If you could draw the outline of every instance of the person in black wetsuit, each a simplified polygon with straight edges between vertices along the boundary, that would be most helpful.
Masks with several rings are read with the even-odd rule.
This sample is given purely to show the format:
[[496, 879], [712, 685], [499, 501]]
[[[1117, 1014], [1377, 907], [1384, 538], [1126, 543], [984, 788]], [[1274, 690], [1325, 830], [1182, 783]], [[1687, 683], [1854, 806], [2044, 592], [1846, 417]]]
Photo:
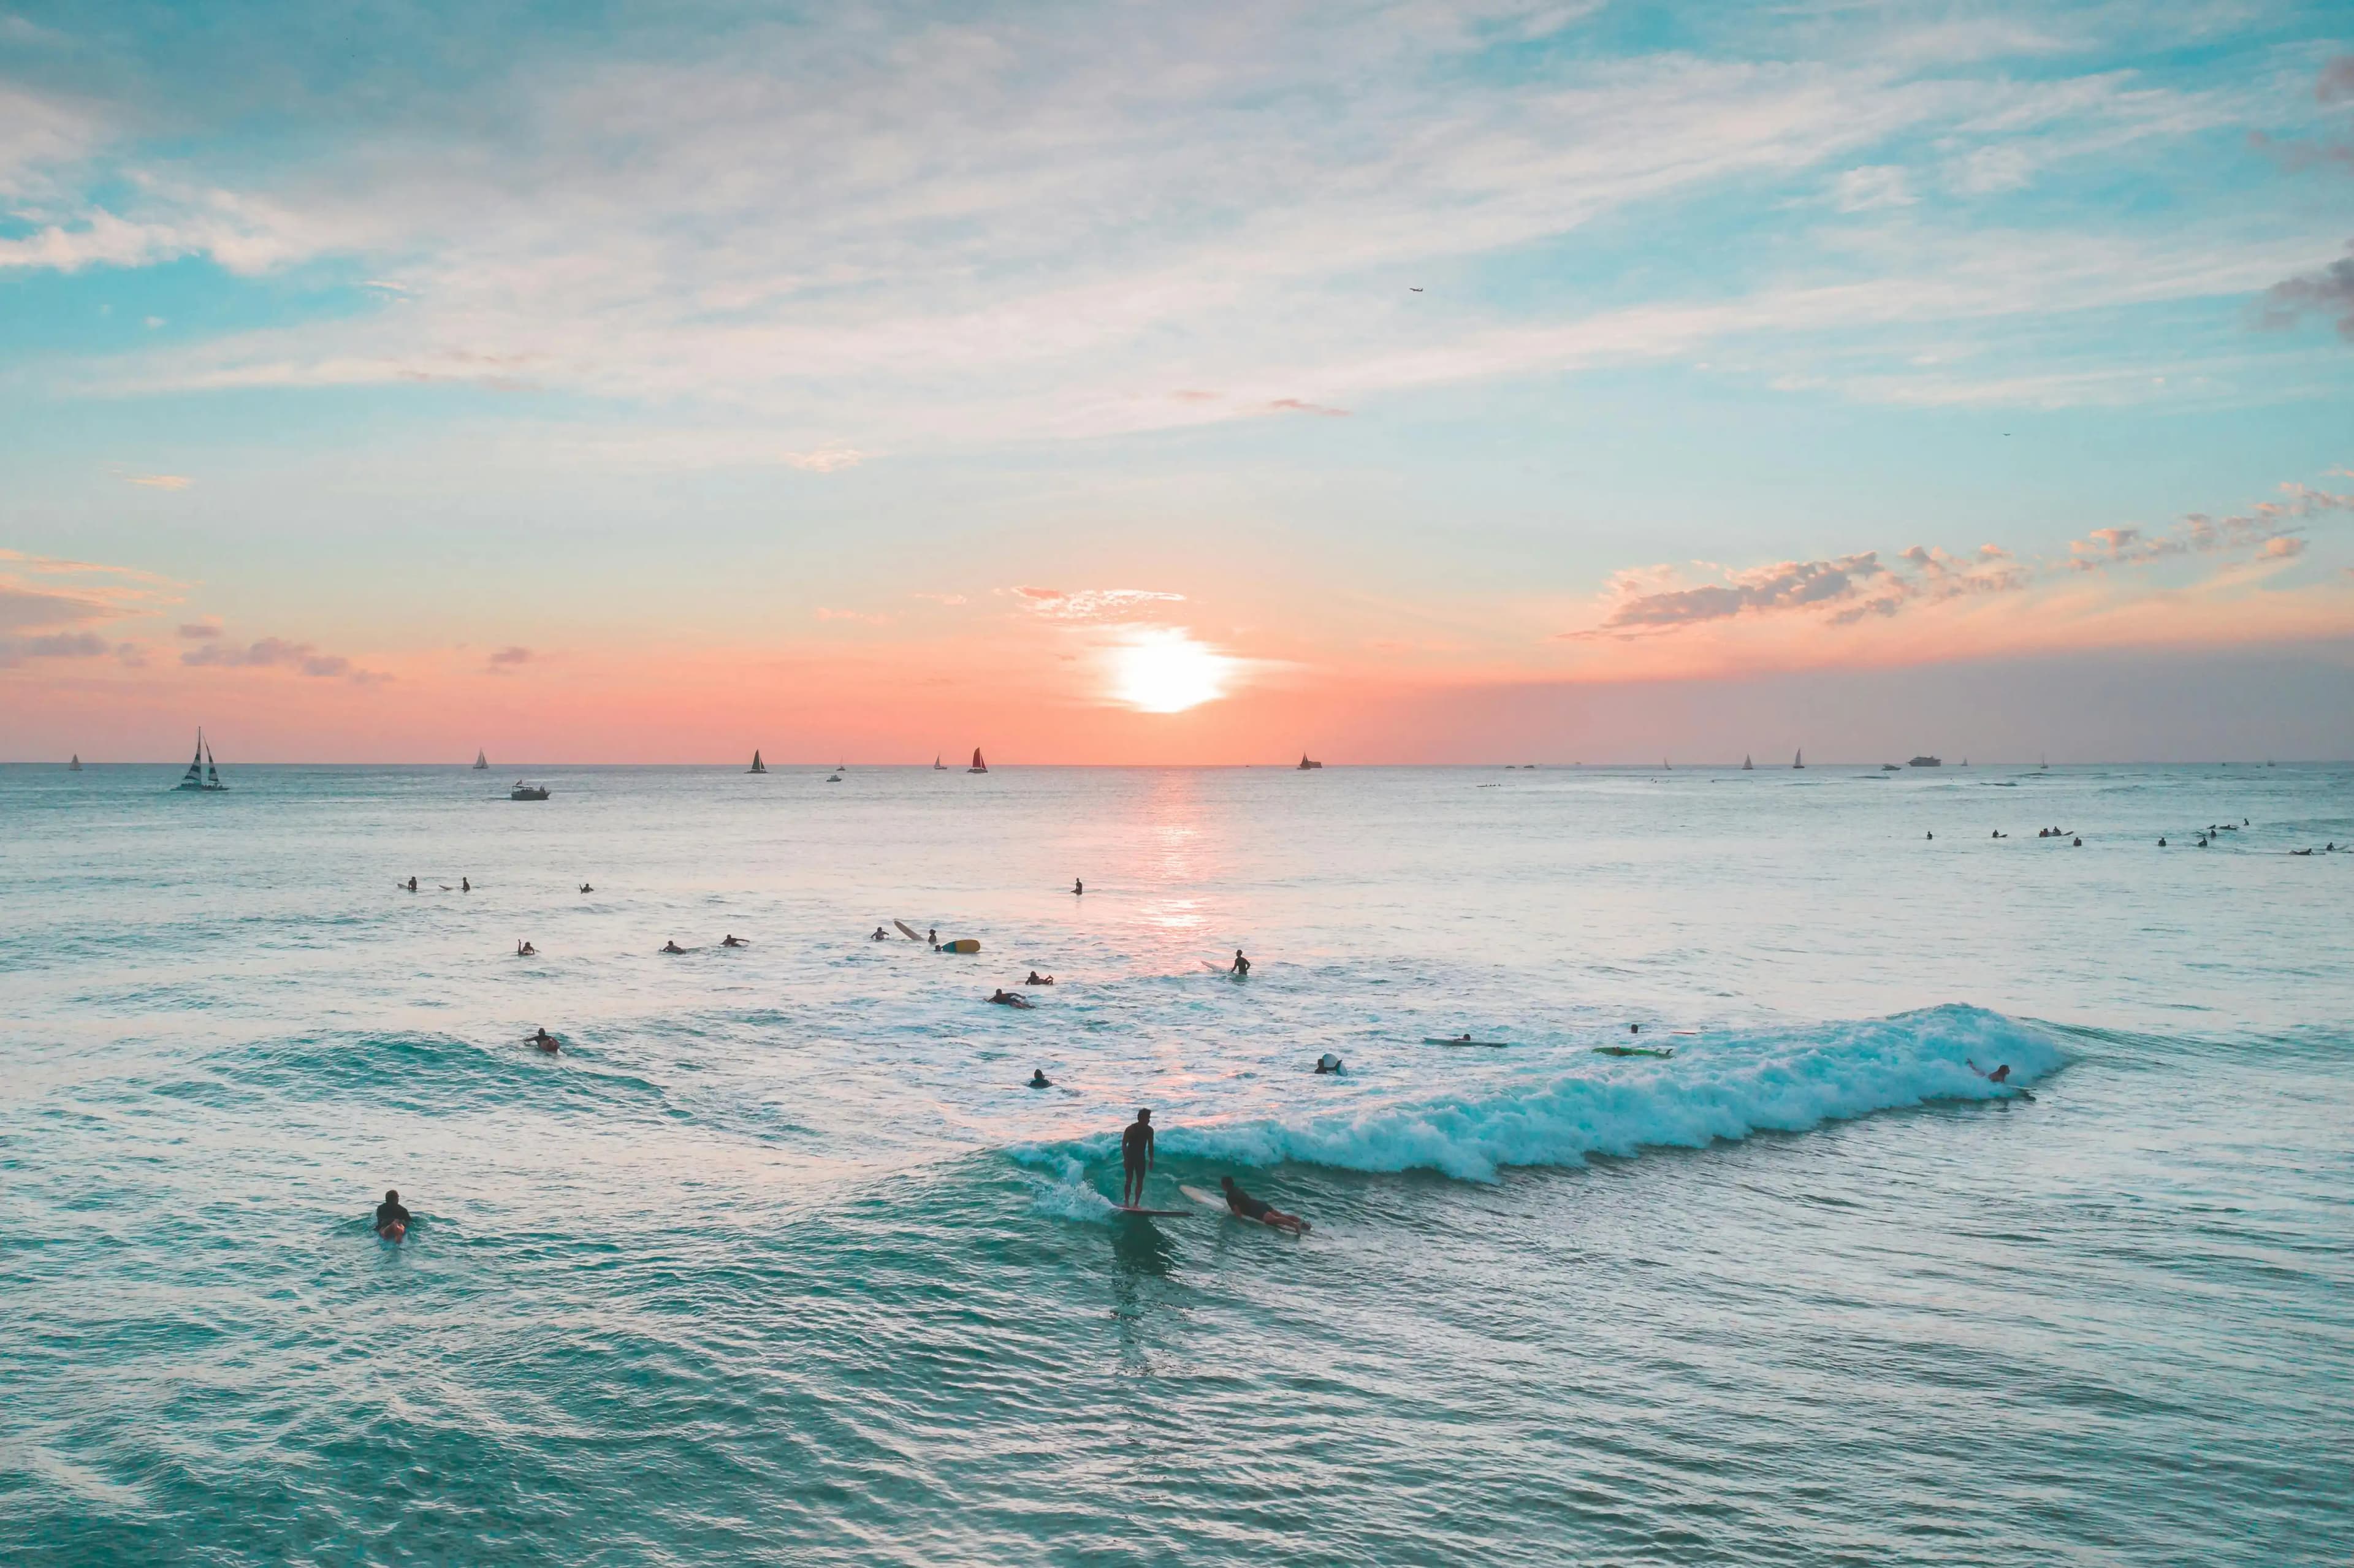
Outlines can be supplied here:
[[1052, 1082], [1044, 1073], [1042, 1068], [1034, 1068], [1034, 1075], [1027, 1086], [1034, 1089], [1049, 1087], [1053, 1086]]
[[1221, 1177], [1221, 1186], [1231, 1212], [1237, 1216], [1301, 1234], [1310, 1228], [1308, 1222], [1277, 1209], [1263, 1200], [1254, 1197], [1239, 1187], [1231, 1176]]
[[399, 1202], [398, 1190], [387, 1190], [384, 1202], [376, 1210], [375, 1229], [379, 1235], [393, 1239], [403, 1234], [410, 1222], [410, 1213]]
[[1246, 957], [1241, 949], [1237, 948], [1231, 972], [1239, 978], [1247, 978], [1251, 969], [1251, 961]]
[[1124, 1175], [1122, 1207], [1135, 1207], [1140, 1202], [1147, 1174], [1152, 1166], [1154, 1155], [1154, 1131], [1150, 1123], [1150, 1108], [1140, 1108], [1134, 1120], [1122, 1133], [1122, 1153]]

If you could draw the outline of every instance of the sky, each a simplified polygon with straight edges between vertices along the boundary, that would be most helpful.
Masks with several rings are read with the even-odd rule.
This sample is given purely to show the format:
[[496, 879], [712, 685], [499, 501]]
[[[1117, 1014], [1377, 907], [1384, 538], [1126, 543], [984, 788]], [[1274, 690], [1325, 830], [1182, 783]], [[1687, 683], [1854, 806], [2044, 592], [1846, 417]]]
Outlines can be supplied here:
[[2191, 761], [2354, 757], [2354, 12], [2327, 4], [1619, 4], [864, 5], [0, 2], [0, 761], [178, 759], [201, 724], [225, 761], [926, 761], [982, 747], [997, 763], [1596, 762], [1948, 758]]

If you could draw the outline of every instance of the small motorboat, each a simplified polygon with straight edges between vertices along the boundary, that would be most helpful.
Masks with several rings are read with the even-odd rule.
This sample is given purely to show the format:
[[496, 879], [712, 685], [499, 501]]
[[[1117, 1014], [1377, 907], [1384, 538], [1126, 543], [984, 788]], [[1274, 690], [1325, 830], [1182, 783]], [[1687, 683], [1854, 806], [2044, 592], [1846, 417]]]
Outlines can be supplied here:
[[532, 800], [544, 801], [550, 798], [550, 789], [544, 786], [536, 786], [524, 780], [518, 780], [511, 789], [509, 797], [511, 800], [522, 801]]

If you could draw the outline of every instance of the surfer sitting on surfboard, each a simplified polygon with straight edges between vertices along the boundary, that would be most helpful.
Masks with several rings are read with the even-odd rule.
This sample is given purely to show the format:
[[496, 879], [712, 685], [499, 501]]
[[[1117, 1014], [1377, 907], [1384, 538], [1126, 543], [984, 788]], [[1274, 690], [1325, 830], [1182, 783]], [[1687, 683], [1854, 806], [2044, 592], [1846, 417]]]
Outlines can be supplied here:
[[399, 1202], [398, 1190], [387, 1190], [384, 1202], [376, 1210], [375, 1230], [380, 1236], [396, 1241], [401, 1240], [410, 1221], [410, 1213]]
[[743, 948], [748, 945], [744, 939], [737, 938], [731, 933], [724, 936], [721, 947], [726, 948]]
[[1299, 1217], [1276, 1209], [1265, 1201], [1252, 1196], [1240, 1187], [1231, 1176], [1221, 1177], [1221, 1187], [1230, 1210], [1236, 1216], [1289, 1231], [1296, 1234], [1304, 1234], [1310, 1227], [1309, 1223]]
[[1154, 1132], [1150, 1121], [1150, 1108], [1140, 1108], [1134, 1121], [1124, 1129], [1121, 1141], [1124, 1175], [1122, 1207], [1135, 1207], [1141, 1201], [1146, 1176], [1153, 1164], [1154, 1148]]
[[548, 1054], [557, 1054], [560, 1049], [560, 1041], [543, 1027], [536, 1028], [535, 1034], [527, 1038], [527, 1043]]
[[869, 939], [873, 941], [881, 942], [887, 941], [888, 938], [885, 928], [878, 926]]
[[1034, 1075], [1027, 1086], [1034, 1089], [1052, 1086], [1052, 1081], [1046, 1077], [1042, 1068], [1034, 1068]]

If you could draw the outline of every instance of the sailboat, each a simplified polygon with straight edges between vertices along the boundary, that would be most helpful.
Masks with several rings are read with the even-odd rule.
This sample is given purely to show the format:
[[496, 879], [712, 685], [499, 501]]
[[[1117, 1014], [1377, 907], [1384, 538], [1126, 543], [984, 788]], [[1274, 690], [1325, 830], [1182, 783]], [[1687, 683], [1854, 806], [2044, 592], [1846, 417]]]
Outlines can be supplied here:
[[69, 770], [77, 772], [82, 770], [82, 766], [80, 761], [78, 752], [71, 757], [69, 767]]
[[488, 770], [486, 753], [478, 749], [477, 760], [472, 766], [473, 771]]
[[1754, 763], [1749, 754], [1744, 754], [1744, 759], [1741, 769], [1744, 771], [1754, 770]]
[[967, 771], [970, 774], [985, 774], [989, 771], [980, 748], [976, 747], [973, 754], [972, 762]]
[[1794, 755], [1794, 761], [1792, 766], [1794, 770], [1804, 770], [1805, 765], [1803, 761], [1803, 752], [1801, 748]]
[[767, 771], [759, 751], [757, 747], [750, 766], [747, 772], [750, 774], [765, 774]]
[[1662, 766], [1663, 770], [1671, 771], [1672, 768], [1671, 763], [1663, 758]]
[[946, 771], [944, 764], [939, 754], [936, 754], [935, 763], [931, 766], [934, 771]]
[[1298, 765], [1296, 770], [1304, 771], [1322, 768], [1323, 764], [1320, 761], [1310, 759], [1304, 751], [1301, 759]]
[[192, 761], [183, 779], [175, 788], [180, 790], [222, 791], [226, 788], [219, 779], [216, 764], [200, 728]]

